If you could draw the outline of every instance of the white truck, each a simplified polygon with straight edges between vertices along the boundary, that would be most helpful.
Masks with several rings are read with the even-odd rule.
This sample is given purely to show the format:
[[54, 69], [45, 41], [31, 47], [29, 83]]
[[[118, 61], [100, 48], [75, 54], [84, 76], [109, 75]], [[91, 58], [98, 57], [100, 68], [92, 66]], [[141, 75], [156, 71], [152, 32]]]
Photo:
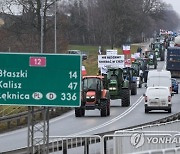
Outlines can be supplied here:
[[171, 95], [172, 93], [172, 86], [171, 77], [171, 73], [170, 71], [162, 70], [160, 71], [156, 70], [152, 70], [148, 72], [147, 83], [147, 87], [151, 87], [160, 86], [168, 87], [170, 91]]

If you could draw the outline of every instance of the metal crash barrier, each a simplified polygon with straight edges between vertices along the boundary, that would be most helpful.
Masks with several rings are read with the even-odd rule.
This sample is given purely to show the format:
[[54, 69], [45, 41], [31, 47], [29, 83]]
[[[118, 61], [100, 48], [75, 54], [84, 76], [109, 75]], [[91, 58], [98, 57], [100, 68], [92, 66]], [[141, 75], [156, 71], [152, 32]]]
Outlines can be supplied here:
[[[83, 136], [57, 136], [49, 137], [49, 143], [50, 141], [49, 147], [49, 151], [46, 153], [52, 154], [50, 153], [65, 154], [100, 154], [102, 148], [101, 147], [101, 137], [97, 135], [88, 135], [90, 136], [85, 135]], [[43, 148], [41, 141], [42, 141], [42, 137], [36, 137], [35, 140], [36, 145], [34, 150], [36, 154], [42, 154]]]
[[170, 149], [157, 150], [143, 151], [145, 152], [131, 153], [134, 154], [180, 154], [180, 148], [168, 148]]
[[[118, 131], [113, 135], [105, 136], [104, 135], [103, 140], [106, 141], [104, 145], [104, 150], [103, 154], [122, 154], [139, 153], [143, 151], [161, 150], [169, 148], [176, 149], [174, 148], [180, 147], [180, 133], [175, 131]], [[113, 138], [113, 141], [109, 141], [109, 144], [107, 141], [109, 137]]]
[[[49, 145], [49, 149], [47, 153], [48, 154], [180, 154], [180, 132], [176, 131], [129, 131], [125, 130], [123, 131], [116, 131], [114, 134], [110, 135], [105, 135], [102, 137], [98, 135], [66, 136], [54, 136], [49, 138], [50, 143]], [[43, 154], [42, 137], [37, 138], [37, 136], [35, 139], [37, 144], [36, 145], [34, 150], [36, 154]]]

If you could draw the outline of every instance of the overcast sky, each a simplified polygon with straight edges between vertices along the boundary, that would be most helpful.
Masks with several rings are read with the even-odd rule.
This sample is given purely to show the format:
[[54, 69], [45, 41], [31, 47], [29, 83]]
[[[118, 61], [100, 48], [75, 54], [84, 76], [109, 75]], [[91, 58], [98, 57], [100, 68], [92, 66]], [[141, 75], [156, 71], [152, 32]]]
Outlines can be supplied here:
[[161, 0], [167, 3], [172, 5], [175, 11], [180, 15], [180, 0]]

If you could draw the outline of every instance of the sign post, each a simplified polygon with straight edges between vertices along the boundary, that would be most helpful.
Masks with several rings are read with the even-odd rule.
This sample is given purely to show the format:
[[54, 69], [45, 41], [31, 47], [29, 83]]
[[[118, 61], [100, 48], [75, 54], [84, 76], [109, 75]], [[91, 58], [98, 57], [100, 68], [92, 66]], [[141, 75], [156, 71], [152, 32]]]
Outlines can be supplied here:
[[[27, 153], [34, 153], [35, 149], [35, 142], [38, 143], [42, 142], [43, 146], [42, 153], [48, 153], [49, 137], [49, 109], [45, 107], [51, 106], [56, 107], [62, 106], [65, 107], [75, 107], [80, 106], [81, 86], [81, 64], [82, 60], [80, 55], [50, 54], [39, 54], [5, 53], [0, 53], [0, 105], [9, 105], [28, 106], [28, 146]], [[43, 115], [43, 122], [42, 127], [35, 126], [35, 122], [36, 120], [33, 106], [44, 106], [42, 111]], [[36, 131], [43, 133], [43, 139], [36, 141], [35, 138], [35, 133]]]
[[40, 106], [55, 106], [72, 107], [76, 107], [80, 105], [80, 101], [81, 77], [81, 58], [79, 55], [51, 54], [28, 54], [6, 53], [1, 53], [0, 56], [0, 105], [7, 105]]

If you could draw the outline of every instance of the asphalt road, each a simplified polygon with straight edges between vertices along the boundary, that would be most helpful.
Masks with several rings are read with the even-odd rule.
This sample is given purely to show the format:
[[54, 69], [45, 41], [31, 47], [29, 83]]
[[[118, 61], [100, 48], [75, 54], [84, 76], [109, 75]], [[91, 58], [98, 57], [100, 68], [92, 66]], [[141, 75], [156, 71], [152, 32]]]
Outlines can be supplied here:
[[[138, 94], [135, 96], [131, 96], [131, 103], [130, 107], [121, 107], [121, 100], [115, 100], [111, 101], [111, 115], [108, 117], [100, 117], [100, 113], [99, 110], [86, 111], [85, 117], [81, 117], [77, 118], [74, 114], [74, 110], [71, 111], [59, 117], [50, 120], [50, 136], [68, 136], [83, 135], [87, 134], [89, 135], [94, 134], [116, 130], [127, 127], [141, 124], [159, 119], [170, 115], [179, 112], [180, 105], [179, 100], [179, 94], [174, 94], [172, 101], [173, 102], [172, 109], [172, 113], [170, 114], [163, 111], [155, 111], [149, 114], [145, 114], [144, 109], [144, 100], [142, 96], [145, 91], [145, 87], [141, 88], [138, 88]], [[17, 130], [8, 133], [0, 134], [0, 153], [3, 152], [27, 146], [28, 135], [27, 128]], [[158, 69], [162, 69], [164, 66], [164, 62], [158, 62]], [[36, 136], [43, 135], [38, 133], [34, 135]]]

